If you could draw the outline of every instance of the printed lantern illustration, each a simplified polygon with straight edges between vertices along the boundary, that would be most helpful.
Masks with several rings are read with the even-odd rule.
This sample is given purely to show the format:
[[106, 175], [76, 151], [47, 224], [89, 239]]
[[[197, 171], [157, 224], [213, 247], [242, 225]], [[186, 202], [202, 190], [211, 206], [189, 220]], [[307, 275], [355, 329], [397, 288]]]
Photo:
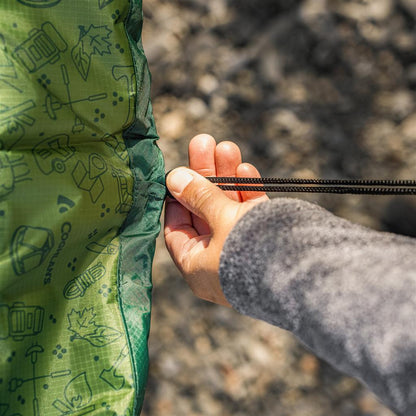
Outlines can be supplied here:
[[14, 271], [18, 275], [25, 273], [36, 268], [41, 265], [53, 247], [54, 243], [54, 239], [52, 231], [45, 228], [22, 225], [15, 230], [10, 248], [10, 252]]

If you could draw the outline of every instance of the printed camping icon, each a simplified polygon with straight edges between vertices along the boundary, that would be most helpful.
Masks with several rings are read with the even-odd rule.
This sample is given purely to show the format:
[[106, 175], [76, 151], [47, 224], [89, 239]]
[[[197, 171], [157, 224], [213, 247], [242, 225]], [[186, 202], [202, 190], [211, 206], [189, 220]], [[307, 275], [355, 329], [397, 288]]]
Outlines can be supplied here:
[[20, 275], [36, 268], [41, 265], [53, 247], [54, 243], [54, 237], [51, 230], [45, 228], [22, 225], [16, 229], [13, 235], [10, 250], [13, 268], [16, 274]]
[[94, 411], [95, 409], [95, 405], [89, 405], [92, 398], [92, 391], [87, 379], [85, 371], [71, 380], [66, 386], [64, 392], [65, 402], [59, 399], [58, 399], [53, 402], [53, 406], [61, 412], [61, 415], [84, 415]]

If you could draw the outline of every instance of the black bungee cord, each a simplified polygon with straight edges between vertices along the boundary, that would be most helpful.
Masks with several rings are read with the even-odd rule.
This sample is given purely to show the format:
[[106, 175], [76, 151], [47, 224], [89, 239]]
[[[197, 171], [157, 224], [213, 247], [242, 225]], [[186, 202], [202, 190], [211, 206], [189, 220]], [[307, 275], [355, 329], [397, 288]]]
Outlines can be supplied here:
[[211, 182], [216, 184], [221, 189], [225, 191], [255, 191], [259, 192], [318, 193], [345, 194], [380, 195], [416, 195], [416, 180], [365, 179], [309, 179], [287, 178], [250, 178], [242, 177], [238, 178], [234, 177], [205, 177]]

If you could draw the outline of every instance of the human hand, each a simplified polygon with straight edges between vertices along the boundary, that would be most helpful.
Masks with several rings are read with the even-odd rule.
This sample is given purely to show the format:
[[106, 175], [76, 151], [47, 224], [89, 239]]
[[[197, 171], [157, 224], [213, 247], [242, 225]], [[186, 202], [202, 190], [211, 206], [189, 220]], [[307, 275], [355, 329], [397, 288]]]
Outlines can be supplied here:
[[182, 167], [173, 170], [166, 178], [167, 186], [173, 198], [167, 198], [166, 205], [164, 234], [167, 248], [173, 260], [196, 296], [215, 303], [230, 306], [222, 291], [219, 279], [219, 266], [222, 249], [229, 232], [241, 217], [255, 205], [269, 199], [264, 192], [251, 192], [223, 191], [202, 176], [241, 177], [261, 177], [258, 171], [252, 164], [242, 163], [240, 148], [234, 143], [227, 141], [217, 145], [214, 138], [208, 135], [197, 135], [189, 143], [189, 169]]

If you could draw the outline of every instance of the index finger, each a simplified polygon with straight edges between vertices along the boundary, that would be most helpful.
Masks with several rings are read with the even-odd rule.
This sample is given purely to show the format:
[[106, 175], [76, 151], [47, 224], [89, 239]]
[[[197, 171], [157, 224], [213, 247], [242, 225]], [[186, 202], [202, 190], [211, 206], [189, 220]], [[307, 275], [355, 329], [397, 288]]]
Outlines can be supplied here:
[[[216, 176], [216, 168], [215, 157], [216, 141], [212, 136], [205, 134], [201, 134], [196, 136], [190, 141], [188, 150], [189, 158], [189, 168], [204, 176]], [[209, 226], [201, 219], [194, 215], [192, 217], [195, 228], [201, 235], [210, 234]]]
[[189, 146], [189, 167], [193, 170], [203, 176], [216, 176], [216, 170], [215, 155], [216, 143], [215, 139], [211, 136], [206, 134], [201, 134], [196, 136], [190, 141]]

